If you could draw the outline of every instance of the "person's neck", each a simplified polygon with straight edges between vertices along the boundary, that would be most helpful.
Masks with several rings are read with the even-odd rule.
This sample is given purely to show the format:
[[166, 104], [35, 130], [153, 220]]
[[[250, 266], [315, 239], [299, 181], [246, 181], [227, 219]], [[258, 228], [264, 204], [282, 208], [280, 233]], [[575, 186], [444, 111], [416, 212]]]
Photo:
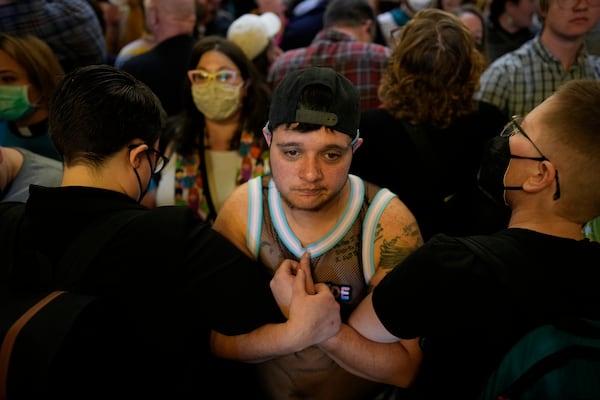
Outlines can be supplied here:
[[358, 31], [354, 28], [338, 26], [332, 27], [332, 29], [336, 31], [347, 35], [352, 37], [353, 38], [358, 41], [364, 41], [360, 36]]
[[582, 36], [572, 39], [568, 39], [555, 35], [548, 29], [543, 29], [540, 39], [542, 44], [560, 61], [565, 71], [567, 71], [575, 61], [579, 52], [583, 45], [586, 36]]
[[44, 105], [43, 107], [37, 108], [25, 119], [19, 121], [15, 121], [15, 125], [18, 127], [25, 127], [33, 125], [42, 122], [48, 118], [48, 110]]
[[231, 145], [232, 141], [241, 128], [238, 116], [222, 121], [218, 121], [206, 120], [205, 125], [205, 130], [204, 134], [206, 139], [207, 147], [208, 148], [215, 151], [227, 151], [231, 150]]
[[64, 166], [61, 187], [77, 186], [104, 189], [118, 192], [129, 195], [124, 186], [119, 179], [115, 179], [115, 176], [124, 177], [123, 173], [115, 172], [107, 166], [107, 167], [99, 169], [80, 164], [73, 166]]
[[167, 26], [157, 29], [153, 33], [154, 38], [155, 36], [156, 43], [160, 43], [168, 39], [172, 38], [176, 36], [184, 35], [193, 36], [195, 24], [191, 23], [180, 23], [172, 25]]
[[556, 215], [548, 215], [548, 213], [540, 212], [539, 209], [527, 209], [525, 210], [513, 210], [508, 226], [510, 228], [519, 228], [531, 230], [540, 233], [569, 239], [582, 240], [583, 238], [582, 225], [577, 223]]

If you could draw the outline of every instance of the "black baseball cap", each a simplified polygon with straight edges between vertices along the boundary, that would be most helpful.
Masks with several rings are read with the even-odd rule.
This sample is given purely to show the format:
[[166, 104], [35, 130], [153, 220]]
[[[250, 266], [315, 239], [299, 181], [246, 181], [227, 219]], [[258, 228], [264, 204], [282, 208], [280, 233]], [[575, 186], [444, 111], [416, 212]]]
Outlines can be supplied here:
[[[325, 67], [309, 67], [287, 73], [282, 81], [278, 84], [273, 93], [269, 116], [269, 126], [275, 128], [280, 125], [298, 122], [325, 126], [348, 135], [355, 140], [358, 136], [360, 116], [359, 102], [360, 98], [358, 91], [352, 82], [344, 76], [333, 69]], [[324, 85], [332, 91], [332, 102], [328, 106], [326, 111], [319, 110], [299, 109], [298, 103], [301, 96], [307, 86], [317, 84]]]

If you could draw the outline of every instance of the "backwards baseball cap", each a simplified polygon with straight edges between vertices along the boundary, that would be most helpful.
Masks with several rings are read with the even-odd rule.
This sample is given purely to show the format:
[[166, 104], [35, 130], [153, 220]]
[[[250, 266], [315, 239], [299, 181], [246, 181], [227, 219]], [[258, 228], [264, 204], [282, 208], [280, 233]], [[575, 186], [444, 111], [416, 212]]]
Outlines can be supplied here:
[[[327, 127], [346, 134], [355, 140], [358, 139], [360, 114], [359, 105], [359, 94], [353, 83], [341, 74], [330, 68], [324, 67], [309, 67], [287, 73], [283, 79], [276, 87], [273, 93], [269, 116], [269, 126], [275, 128], [282, 124], [299, 123], [313, 124]], [[300, 108], [299, 101], [306, 87], [312, 85], [322, 85], [328, 88], [332, 93], [331, 102], [324, 110], [311, 110], [304, 107]]]

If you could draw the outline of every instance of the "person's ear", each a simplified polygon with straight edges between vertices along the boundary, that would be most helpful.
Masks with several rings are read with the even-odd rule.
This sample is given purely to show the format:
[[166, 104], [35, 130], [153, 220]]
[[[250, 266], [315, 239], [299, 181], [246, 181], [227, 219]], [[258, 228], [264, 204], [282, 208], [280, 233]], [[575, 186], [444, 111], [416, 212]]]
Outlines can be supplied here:
[[272, 137], [272, 132], [268, 129], [268, 125], [266, 125], [263, 129], [263, 135], [264, 137], [268, 147], [272, 146], [271, 145]]
[[241, 91], [241, 97], [242, 99], [246, 97], [248, 94], [249, 89], [252, 83], [252, 81], [249, 77], [243, 84], [240, 93]]
[[356, 151], [363, 143], [364, 138], [358, 138], [352, 145], [352, 153], [356, 152]]
[[149, 148], [147, 144], [141, 144], [139, 145], [129, 149], [129, 161], [132, 166], [132, 167], [137, 169], [140, 165], [143, 159], [142, 157], [144, 156], [145, 152]]
[[374, 39], [376, 35], [376, 27], [373, 20], [369, 19], [367, 19], [363, 24], [362, 28], [364, 33], [364, 37], [368, 39], [366, 41], [372, 42]]
[[557, 171], [555, 167], [551, 162], [547, 161], [543, 161], [538, 164], [538, 172], [528, 177], [522, 186], [524, 191], [536, 193], [546, 189], [547, 188], [552, 186], [556, 180]]

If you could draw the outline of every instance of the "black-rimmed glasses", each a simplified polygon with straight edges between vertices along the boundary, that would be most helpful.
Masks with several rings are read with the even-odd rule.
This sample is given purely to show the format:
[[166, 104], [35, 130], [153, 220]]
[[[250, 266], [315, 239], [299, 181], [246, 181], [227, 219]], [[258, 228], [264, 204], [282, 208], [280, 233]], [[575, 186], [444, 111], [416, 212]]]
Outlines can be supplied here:
[[[538, 161], [538, 162], [547, 161], [551, 162], [538, 147], [524, 130], [521, 125], [524, 117], [516, 115], [511, 118], [511, 120], [505, 127], [499, 136], [509, 137], [514, 135], [517, 131], [525, 137], [532, 145], [541, 157], [531, 157], [515, 155], [511, 154], [510, 157], [514, 159], [524, 159]], [[555, 168], [556, 191], [553, 197], [554, 200], [558, 200], [560, 197], [560, 188], [558, 174], [558, 170]]]
[[[153, 167], [153, 174], [157, 174], [161, 172], [168, 163], [170, 159], [164, 155], [159, 151], [148, 145], [148, 149], [146, 150], [147, 156], [151, 166]], [[132, 144], [127, 147], [130, 151], [146, 143], [140, 143], [138, 144]], [[154, 157], [154, 164], [150, 157], [151, 153]]]

